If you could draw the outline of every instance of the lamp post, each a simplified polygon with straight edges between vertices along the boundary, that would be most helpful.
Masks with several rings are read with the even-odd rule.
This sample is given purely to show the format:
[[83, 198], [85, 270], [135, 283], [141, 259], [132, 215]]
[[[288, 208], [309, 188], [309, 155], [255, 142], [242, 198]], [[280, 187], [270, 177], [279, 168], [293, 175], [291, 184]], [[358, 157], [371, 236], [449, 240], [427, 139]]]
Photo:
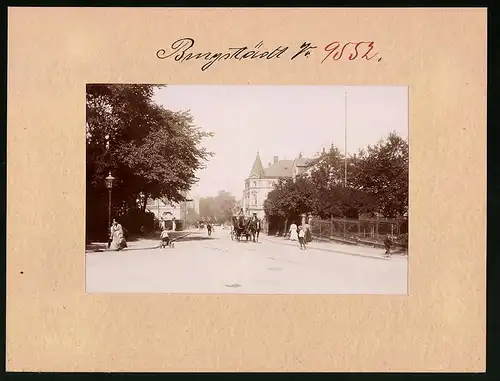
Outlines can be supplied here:
[[108, 189], [108, 193], [109, 197], [108, 202], [108, 229], [110, 225], [111, 227], [111, 199], [112, 193], [113, 183], [115, 179], [111, 174], [111, 172], [109, 172], [109, 175], [105, 179], [106, 188]]

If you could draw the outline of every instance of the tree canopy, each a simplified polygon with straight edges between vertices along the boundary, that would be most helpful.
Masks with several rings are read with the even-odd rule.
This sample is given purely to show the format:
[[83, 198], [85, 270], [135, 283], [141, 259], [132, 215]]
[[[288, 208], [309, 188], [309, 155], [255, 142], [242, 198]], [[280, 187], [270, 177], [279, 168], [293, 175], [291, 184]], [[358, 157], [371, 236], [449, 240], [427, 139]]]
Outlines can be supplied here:
[[237, 202], [234, 196], [230, 193], [224, 190], [220, 190], [215, 197], [206, 197], [200, 199], [200, 217], [214, 222], [223, 223], [230, 220], [232, 216]]
[[390, 133], [388, 137], [380, 141], [375, 146], [368, 146], [365, 150], [361, 150], [352, 160], [353, 164], [351, 170], [351, 183], [354, 188], [369, 194], [375, 199], [376, 211], [386, 217], [404, 216], [408, 211], [409, 173], [409, 150], [408, 143], [395, 133]]
[[183, 201], [192, 185], [197, 182], [196, 171], [202, 168], [212, 154], [200, 145], [203, 139], [213, 135], [196, 126], [192, 116], [188, 111], [172, 112], [155, 103], [153, 99], [156, 90], [164, 86], [127, 84], [87, 84], [86, 105], [87, 120], [86, 124], [87, 184], [87, 212], [95, 218], [102, 218], [101, 210], [106, 200], [106, 191], [104, 187], [104, 179], [110, 171], [116, 180], [113, 190], [113, 215], [124, 215], [134, 209], [145, 210], [147, 198], [160, 198], [173, 202]]
[[[311, 213], [322, 218], [339, 217], [358, 218], [360, 214], [371, 214], [378, 213], [386, 217], [393, 217], [405, 215], [408, 207], [408, 143], [394, 132], [373, 146], [369, 146], [355, 155], [351, 155], [345, 160], [339, 149], [332, 145], [329, 151], [325, 151], [316, 158], [310, 161], [307, 175], [300, 176], [295, 179], [280, 180], [269, 194], [264, 204], [264, 210], [267, 216], [286, 218], [294, 218], [302, 213]], [[347, 185], [345, 179], [345, 166], [347, 162]]]

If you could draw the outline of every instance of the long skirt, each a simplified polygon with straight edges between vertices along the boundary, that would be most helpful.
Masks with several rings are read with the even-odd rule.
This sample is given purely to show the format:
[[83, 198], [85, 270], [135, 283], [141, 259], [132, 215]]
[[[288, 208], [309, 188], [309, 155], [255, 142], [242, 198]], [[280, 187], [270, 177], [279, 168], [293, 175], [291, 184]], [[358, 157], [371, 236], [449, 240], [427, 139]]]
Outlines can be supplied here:
[[122, 249], [127, 247], [127, 244], [123, 236], [119, 235], [115, 235], [114, 234], [113, 239], [110, 245], [110, 249], [113, 250], [122, 250]]
[[295, 241], [299, 240], [298, 239], [298, 235], [297, 230], [293, 229], [295, 230], [291, 230], [290, 236], [290, 240]]

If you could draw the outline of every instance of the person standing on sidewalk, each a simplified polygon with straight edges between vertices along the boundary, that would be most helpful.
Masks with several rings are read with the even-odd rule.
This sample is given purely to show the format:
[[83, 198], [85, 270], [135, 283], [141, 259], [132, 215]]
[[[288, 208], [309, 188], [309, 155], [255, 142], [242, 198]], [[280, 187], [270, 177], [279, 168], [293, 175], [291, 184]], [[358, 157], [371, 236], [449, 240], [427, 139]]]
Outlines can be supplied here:
[[293, 241], [297, 241], [298, 237], [297, 232], [298, 228], [296, 224], [293, 222], [290, 226], [289, 232], [290, 236], [290, 240]]
[[384, 241], [385, 248], [386, 250], [384, 256], [388, 258], [389, 258], [391, 254], [390, 255], [390, 250], [392, 245], [392, 241], [389, 235], [388, 233]]
[[307, 222], [305, 225], [305, 242], [306, 244], [312, 241], [312, 237], [310, 225]]
[[305, 234], [305, 228], [302, 226], [299, 227], [298, 238], [300, 246], [300, 250], [306, 249]]

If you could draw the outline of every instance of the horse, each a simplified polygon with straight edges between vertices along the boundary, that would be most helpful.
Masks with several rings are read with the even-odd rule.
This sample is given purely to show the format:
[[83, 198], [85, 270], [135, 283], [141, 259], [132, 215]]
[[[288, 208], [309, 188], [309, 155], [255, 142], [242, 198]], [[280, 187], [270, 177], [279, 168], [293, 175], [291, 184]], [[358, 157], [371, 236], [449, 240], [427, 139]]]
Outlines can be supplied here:
[[249, 237], [250, 237], [249, 228], [250, 219], [246, 218], [243, 216], [233, 216], [233, 225], [235, 234], [237, 241], [240, 241], [242, 236], [245, 236], [247, 241], [248, 241]]
[[256, 217], [254, 218], [252, 218], [249, 223], [249, 231], [252, 238], [253, 242], [258, 242], [259, 236], [261, 229], [261, 220]]

